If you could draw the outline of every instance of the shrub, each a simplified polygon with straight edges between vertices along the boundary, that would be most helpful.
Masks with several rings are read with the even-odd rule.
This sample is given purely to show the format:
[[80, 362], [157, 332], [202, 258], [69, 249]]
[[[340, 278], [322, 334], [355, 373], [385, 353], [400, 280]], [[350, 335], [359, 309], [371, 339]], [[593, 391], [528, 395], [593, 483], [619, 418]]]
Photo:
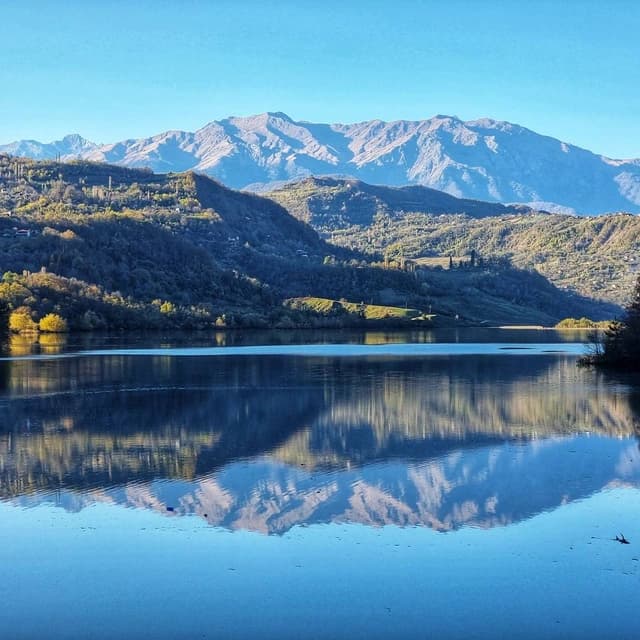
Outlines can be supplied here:
[[173, 303], [169, 301], [164, 301], [160, 306], [160, 312], [165, 315], [168, 315], [173, 314], [176, 312], [176, 308], [174, 304]]
[[18, 333], [23, 333], [33, 331], [37, 331], [38, 327], [37, 323], [31, 318], [30, 310], [24, 307], [21, 307], [12, 312], [9, 317], [9, 328], [11, 332]]
[[50, 313], [42, 318], [39, 323], [39, 329], [44, 332], [55, 333], [63, 333], [68, 331], [67, 320], [56, 314]]
[[87, 330], [102, 329], [106, 327], [106, 323], [103, 317], [99, 314], [91, 310], [87, 310], [83, 315], [80, 322], [80, 326], [83, 330]]

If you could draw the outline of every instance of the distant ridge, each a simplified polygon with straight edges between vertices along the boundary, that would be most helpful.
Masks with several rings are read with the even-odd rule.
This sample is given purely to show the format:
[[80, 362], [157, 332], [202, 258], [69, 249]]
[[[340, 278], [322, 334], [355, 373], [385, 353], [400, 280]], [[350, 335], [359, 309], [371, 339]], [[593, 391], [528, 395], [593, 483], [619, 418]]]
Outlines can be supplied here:
[[261, 190], [274, 183], [318, 175], [350, 176], [369, 183], [393, 186], [421, 185], [441, 190], [456, 197], [505, 203], [534, 203], [536, 208], [591, 214], [620, 211], [640, 213], [640, 159], [614, 160], [511, 123], [484, 118], [465, 122], [455, 117], [439, 115], [424, 120], [387, 122], [375, 120], [352, 124], [327, 124], [296, 121], [280, 111], [247, 117], [233, 117], [211, 122], [195, 132], [172, 130], [151, 137], [98, 145], [73, 134], [48, 145], [29, 139], [0, 146], [0, 152], [39, 159], [53, 159], [59, 155], [63, 160], [79, 158], [137, 167], [148, 167], [157, 172], [177, 172], [193, 170], [215, 177], [233, 188]]
[[368, 184], [356, 179], [343, 179], [322, 176], [307, 178], [282, 185], [264, 195], [283, 205], [292, 215], [321, 231], [329, 231], [346, 228], [352, 225], [371, 226], [377, 215], [383, 214], [396, 218], [412, 213], [427, 213], [435, 215], [463, 214], [473, 218], [482, 218], [494, 216], [540, 213], [524, 205], [504, 205], [499, 203], [459, 198], [438, 190], [418, 185], [399, 187], [388, 187]]
[[27, 157], [38, 160], [54, 159], [59, 155], [62, 159], [80, 158], [98, 148], [98, 145], [87, 140], [78, 134], [70, 134], [60, 140], [45, 144], [39, 142], [34, 140], [23, 140], [4, 145], [0, 145], [1, 152], [15, 156], [23, 157]]

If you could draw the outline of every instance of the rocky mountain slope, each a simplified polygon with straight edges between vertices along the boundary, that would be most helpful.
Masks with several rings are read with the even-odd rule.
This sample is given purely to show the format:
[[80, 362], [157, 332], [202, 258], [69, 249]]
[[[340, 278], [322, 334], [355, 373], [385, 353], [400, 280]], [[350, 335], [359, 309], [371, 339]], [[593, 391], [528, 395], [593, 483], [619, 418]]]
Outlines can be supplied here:
[[0, 153], [6, 154], [18, 157], [25, 157], [38, 160], [54, 159], [58, 157], [66, 159], [75, 158], [79, 158], [86, 154], [91, 152], [100, 146], [87, 140], [78, 134], [69, 134], [60, 140], [49, 143], [42, 143], [35, 140], [22, 140], [0, 146]]
[[211, 122], [195, 132], [167, 131], [151, 137], [98, 145], [73, 135], [49, 144], [24, 140], [0, 146], [0, 152], [37, 158], [76, 157], [134, 167], [147, 167], [159, 172], [194, 170], [216, 177], [230, 187], [259, 189], [275, 181], [286, 181], [310, 175], [347, 175], [375, 184], [398, 185], [416, 184], [435, 188], [459, 197], [501, 202], [533, 203], [538, 208], [571, 210], [586, 214], [620, 211], [640, 212], [640, 160], [614, 160], [510, 123], [485, 119], [464, 122], [455, 117], [440, 115], [424, 120], [384, 122], [376, 120], [352, 124], [328, 124], [297, 121], [282, 113], [265, 113], [249, 117], [233, 117]]

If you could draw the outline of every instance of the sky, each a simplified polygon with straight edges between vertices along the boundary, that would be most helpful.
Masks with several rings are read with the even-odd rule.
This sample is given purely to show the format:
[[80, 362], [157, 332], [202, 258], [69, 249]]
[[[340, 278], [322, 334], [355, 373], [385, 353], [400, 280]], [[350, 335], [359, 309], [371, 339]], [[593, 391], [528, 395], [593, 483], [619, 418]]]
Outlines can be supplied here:
[[362, 1], [307, 0], [257, 1], [71, 0], [61, 1], [0, 0], [0, 143], [26, 138], [48, 142], [76, 132], [97, 143], [151, 135], [170, 129], [194, 130], [215, 119], [281, 110], [295, 119], [319, 122], [355, 122], [372, 119], [424, 119], [439, 113], [467, 119], [486, 117], [509, 121], [614, 158], [640, 157], [640, 3], [636, 0], [577, 0], [524, 2], [519, 0]]

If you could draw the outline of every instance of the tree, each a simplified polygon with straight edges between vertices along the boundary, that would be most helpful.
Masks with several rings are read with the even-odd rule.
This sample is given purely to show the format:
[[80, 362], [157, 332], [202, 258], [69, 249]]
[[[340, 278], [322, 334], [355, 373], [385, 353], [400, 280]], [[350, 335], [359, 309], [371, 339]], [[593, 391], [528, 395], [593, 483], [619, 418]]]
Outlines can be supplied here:
[[57, 314], [49, 313], [40, 320], [39, 325], [40, 331], [52, 333], [64, 333], [68, 331], [67, 321]]
[[603, 367], [632, 371], [640, 371], [640, 276], [635, 286], [631, 303], [626, 307], [624, 317], [619, 321], [612, 322], [605, 332], [601, 343], [592, 355], [581, 359], [581, 364], [590, 364]]
[[160, 306], [160, 312], [165, 315], [168, 315], [173, 314], [176, 312], [176, 308], [174, 304], [173, 303], [169, 301], [164, 301]]
[[33, 331], [37, 331], [38, 327], [37, 323], [32, 320], [31, 311], [28, 307], [19, 307], [10, 314], [9, 319], [9, 328], [11, 332], [18, 333], [23, 333]]

